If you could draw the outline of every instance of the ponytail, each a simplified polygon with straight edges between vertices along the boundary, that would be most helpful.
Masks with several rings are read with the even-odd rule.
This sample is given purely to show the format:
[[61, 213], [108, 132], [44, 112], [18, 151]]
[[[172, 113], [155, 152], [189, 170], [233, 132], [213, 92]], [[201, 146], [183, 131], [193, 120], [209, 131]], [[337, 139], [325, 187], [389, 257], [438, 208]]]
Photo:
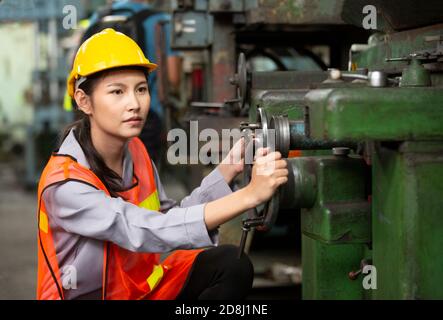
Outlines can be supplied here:
[[74, 135], [81, 147], [89, 164], [90, 168], [104, 184], [112, 197], [118, 197], [120, 196], [116, 193], [124, 190], [122, 178], [113, 170], [108, 167], [102, 157], [95, 148], [92, 142], [89, 117], [82, 112], [81, 118], [65, 128], [63, 135], [63, 140], [69, 133], [71, 129], [74, 129]]

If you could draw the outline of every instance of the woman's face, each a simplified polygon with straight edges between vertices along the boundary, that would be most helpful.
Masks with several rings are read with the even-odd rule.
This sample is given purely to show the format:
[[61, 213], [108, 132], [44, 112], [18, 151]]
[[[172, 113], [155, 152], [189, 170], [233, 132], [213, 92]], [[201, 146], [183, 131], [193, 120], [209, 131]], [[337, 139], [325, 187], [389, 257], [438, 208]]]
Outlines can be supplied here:
[[118, 138], [127, 139], [140, 135], [148, 114], [150, 103], [150, 96], [147, 81], [145, 75], [142, 71], [128, 69], [126, 70], [117, 70], [111, 71], [97, 81], [90, 99], [91, 104], [89, 116], [90, 116], [91, 126], [95, 126], [95, 129], [101, 131], [106, 135], [110, 135]]

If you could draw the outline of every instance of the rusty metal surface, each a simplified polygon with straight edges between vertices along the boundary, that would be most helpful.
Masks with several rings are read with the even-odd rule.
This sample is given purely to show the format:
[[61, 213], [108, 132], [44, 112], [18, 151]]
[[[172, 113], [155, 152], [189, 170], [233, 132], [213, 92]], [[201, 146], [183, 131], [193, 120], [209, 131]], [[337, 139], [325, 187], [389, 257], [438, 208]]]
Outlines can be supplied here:
[[321, 82], [327, 79], [327, 73], [324, 71], [276, 71], [274, 72], [253, 72], [251, 76], [251, 89], [268, 89], [266, 90], [275, 89], [309, 89], [312, 84]]
[[246, 8], [246, 21], [250, 24], [258, 23], [275, 24], [290, 24], [301, 25], [324, 24], [343, 24], [341, 17], [341, 13], [344, 0], [268, 0], [259, 0], [257, 1], [247, 1], [249, 5]]
[[367, 68], [370, 70], [383, 70], [389, 73], [399, 73], [408, 65], [408, 61], [385, 61], [389, 59], [405, 57], [412, 53], [433, 52], [438, 49], [439, 41], [434, 39], [443, 33], [443, 24], [434, 25], [412, 30], [383, 35], [372, 38], [372, 46], [366, 51], [357, 55], [355, 62], [357, 68]]
[[221, 102], [235, 96], [235, 88], [230, 84], [229, 79], [235, 72], [235, 61], [236, 57], [235, 48], [235, 38], [232, 32], [232, 24], [230, 20], [226, 18], [219, 18], [214, 21], [214, 41], [211, 52], [212, 63], [211, 68], [211, 78], [212, 86], [211, 85], [212, 94], [210, 100], [214, 102]]
[[343, 19], [349, 23], [362, 28], [362, 23], [366, 14], [362, 11], [365, 6], [372, 5], [377, 11], [377, 29], [386, 32], [390, 32], [410, 29], [424, 26], [443, 22], [443, 2], [440, 0], [428, 0], [423, 3], [415, 0], [345, 0], [343, 6]]

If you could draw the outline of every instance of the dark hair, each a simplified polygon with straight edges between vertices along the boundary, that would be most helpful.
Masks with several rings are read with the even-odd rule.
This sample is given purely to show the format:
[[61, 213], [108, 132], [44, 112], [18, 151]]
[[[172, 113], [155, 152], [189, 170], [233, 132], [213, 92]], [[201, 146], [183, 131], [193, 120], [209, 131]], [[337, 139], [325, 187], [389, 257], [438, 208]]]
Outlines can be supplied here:
[[[76, 121], [65, 127], [59, 145], [60, 145], [69, 133], [71, 129], [74, 129], [74, 135], [81, 147], [89, 164], [91, 169], [104, 184], [112, 197], [118, 197], [117, 192], [123, 191], [125, 190], [122, 179], [116, 172], [107, 166], [103, 158], [97, 151], [92, 142], [89, 116], [84, 113], [76, 107]], [[97, 85], [99, 80], [103, 79], [109, 72], [121, 69], [127, 70], [128, 69], [143, 71], [148, 80], [148, 73], [145, 68], [137, 67], [120, 67], [107, 70], [90, 75], [84, 82], [80, 84], [79, 88], [83, 90], [88, 96], [92, 96], [94, 90]]]

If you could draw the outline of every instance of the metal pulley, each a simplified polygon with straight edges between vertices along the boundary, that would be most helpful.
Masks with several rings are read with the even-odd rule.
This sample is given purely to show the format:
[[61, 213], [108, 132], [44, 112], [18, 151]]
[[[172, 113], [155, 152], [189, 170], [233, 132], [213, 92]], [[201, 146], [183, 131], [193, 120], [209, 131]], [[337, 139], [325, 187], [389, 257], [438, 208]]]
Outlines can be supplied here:
[[[289, 120], [287, 115], [273, 115], [271, 118], [267, 127], [267, 140], [269, 141], [274, 140], [275, 151], [279, 151], [282, 155], [283, 158], [288, 158], [290, 150], [323, 150], [332, 149], [338, 147], [347, 147], [352, 149], [356, 149], [358, 145], [357, 143], [350, 141], [339, 141], [317, 140], [309, 137], [306, 131], [306, 126], [304, 120]], [[270, 136], [271, 133], [274, 137]]]
[[289, 154], [290, 148], [290, 125], [287, 115], [283, 116], [272, 116], [271, 118], [269, 127], [274, 134], [275, 146], [275, 150], [280, 152], [283, 158], [287, 158]]

